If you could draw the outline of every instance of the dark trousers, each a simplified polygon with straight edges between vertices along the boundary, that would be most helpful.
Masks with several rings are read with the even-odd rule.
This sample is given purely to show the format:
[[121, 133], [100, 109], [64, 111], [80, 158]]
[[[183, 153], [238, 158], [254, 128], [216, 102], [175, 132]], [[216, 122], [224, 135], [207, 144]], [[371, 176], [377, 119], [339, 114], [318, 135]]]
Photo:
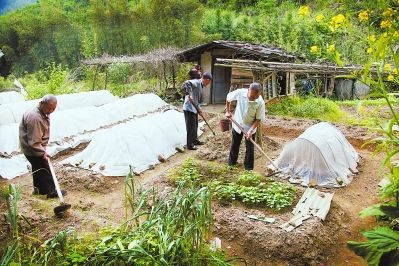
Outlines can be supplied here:
[[[232, 140], [229, 157], [228, 161], [228, 165], [233, 166], [231, 165], [236, 165], [239, 153], [239, 149], [241, 142], [242, 139], [244, 135], [243, 133], [237, 133], [233, 128], [232, 130]], [[254, 147], [253, 143], [245, 138], [246, 151], [245, 156], [244, 162], [244, 166], [246, 170], [253, 170], [254, 166]], [[255, 139], [255, 132], [252, 136], [252, 139]]]
[[197, 131], [198, 133], [198, 114], [188, 111], [184, 111], [185, 122], [186, 126], [187, 138], [187, 147], [191, 147], [194, 146], [194, 142], [198, 140]]
[[47, 160], [46, 160], [42, 157], [31, 156], [27, 156], [25, 155], [28, 160], [31, 164], [32, 165], [33, 185], [38, 191], [39, 194], [44, 195], [42, 194], [47, 194], [55, 191], [55, 187], [53, 179], [51, 173], [49, 165]]

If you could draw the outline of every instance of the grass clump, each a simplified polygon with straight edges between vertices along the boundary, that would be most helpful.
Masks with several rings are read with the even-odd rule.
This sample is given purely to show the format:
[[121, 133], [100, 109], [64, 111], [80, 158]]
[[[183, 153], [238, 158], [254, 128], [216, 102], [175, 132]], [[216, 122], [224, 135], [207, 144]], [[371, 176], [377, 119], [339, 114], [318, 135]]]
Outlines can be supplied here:
[[344, 114], [336, 103], [330, 100], [322, 98], [318, 98], [314, 97], [303, 98], [296, 96], [286, 97], [282, 98], [278, 103], [272, 104], [268, 106], [268, 110], [270, 114], [291, 116], [317, 119], [335, 122], [340, 121]]
[[237, 200], [249, 206], [264, 206], [279, 211], [292, 205], [296, 197], [295, 188], [291, 185], [267, 179], [265, 176], [253, 171], [241, 171], [236, 168], [230, 169], [226, 166], [218, 165], [214, 163], [204, 163], [189, 158], [179, 167], [174, 170], [169, 176], [170, 180], [176, 184], [188, 187], [207, 187], [211, 192], [213, 197], [218, 200], [225, 203]]
[[[126, 221], [117, 228], [102, 228], [99, 232], [78, 238], [73, 230], [67, 229], [61, 231], [51, 238], [45, 241], [29, 236], [22, 236], [14, 233], [1, 261], [1, 265], [166, 265], [199, 265], [217, 265], [226, 266], [231, 264], [225, 261], [225, 255], [220, 251], [213, 251], [207, 241], [210, 234], [210, 226], [212, 222], [211, 201], [211, 194], [207, 188], [195, 189], [179, 188], [166, 195], [160, 197], [154, 189], [136, 189], [132, 173], [125, 178], [125, 188], [126, 206], [130, 214]], [[9, 206], [16, 205], [19, 197], [12, 197], [16, 201]], [[15, 215], [10, 220], [13, 226], [13, 221], [19, 217]], [[18, 190], [12, 190], [12, 195], [18, 195]], [[1, 193], [9, 197], [8, 191], [4, 190], [8, 193]]]
[[[336, 103], [340, 106], [351, 106], [355, 107], [364, 106], [382, 106], [386, 107], [387, 104], [386, 99], [382, 98], [377, 98], [375, 99], [371, 99], [355, 100], [351, 100], [339, 101]], [[393, 96], [389, 96], [389, 99], [393, 106], [397, 106], [399, 103], [399, 99], [392, 95]]]
[[[374, 99], [343, 101], [333, 101], [328, 99], [312, 97], [302, 98], [298, 96], [293, 96], [291, 97], [283, 97], [279, 102], [270, 104], [268, 110], [270, 114], [297, 117], [316, 119], [323, 121], [339, 122], [351, 125], [361, 126], [371, 128], [376, 127], [392, 118], [389, 111], [386, 106], [386, 101], [383, 99]], [[398, 103], [399, 99], [393, 98], [394, 103]], [[395, 106], [393, 107], [397, 108], [397, 104], [392, 106]]]
[[293, 111], [292, 109], [293, 116], [311, 118], [336, 122], [342, 118], [342, 113], [338, 105], [332, 101], [327, 99], [321, 98], [314, 98], [312, 97], [307, 99], [301, 104], [294, 106]]

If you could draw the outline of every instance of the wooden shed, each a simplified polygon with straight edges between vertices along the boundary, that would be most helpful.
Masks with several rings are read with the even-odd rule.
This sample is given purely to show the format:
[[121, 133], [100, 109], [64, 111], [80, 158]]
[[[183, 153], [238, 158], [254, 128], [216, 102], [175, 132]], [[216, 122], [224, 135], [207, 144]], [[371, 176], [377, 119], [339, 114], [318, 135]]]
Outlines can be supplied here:
[[213, 77], [211, 88], [204, 91], [203, 98], [203, 103], [224, 103], [228, 92], [237, 88], [248, 87], [250, 83], [257, 81], [264, 84], [264, 93], [272, 97], [278, 95], [282, 88], [286, 94], [289, 90], [290, 80], [294, 80], [286, 72], [273, 72], [265, 76], [264, 71], [259, 71], [255, 68], [229, 67], [222, 66], [217, 64], [217, 59], [238, 59], [260, 61], [285, 62], [294, 62], [297, 57], [293, 54], [287, 52], [280, 48], [258, 44], [236, 41], [213, 41], [183, 51], [177, 54], [178, 60], [182, 62], [191, 62], [200, 64], [202, 68], [203, 72], [207, 71], [212, 73]]

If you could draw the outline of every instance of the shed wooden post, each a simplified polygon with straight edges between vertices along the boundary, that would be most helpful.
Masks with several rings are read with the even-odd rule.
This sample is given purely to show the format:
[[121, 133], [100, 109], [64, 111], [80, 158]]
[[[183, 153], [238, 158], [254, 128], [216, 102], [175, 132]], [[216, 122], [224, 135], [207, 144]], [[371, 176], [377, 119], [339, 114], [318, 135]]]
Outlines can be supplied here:
[[104, 89], [107, 89], [108, 73], [108, 66], [106, 63], [105, 68], [105, 82]]
[[172, 62], [172, 75], [173, 89], [176, 89], [176, 84], [175, 69], [175, 64], [176, 63]]
[[276, 85], [277, 80], [277, 76], [275, 72], [273, 72], [272, 77], [272, 98], [277, 97], [277, 83]]
[[328, 88], [327, 96], [331, 96], [332, 95], [334, 90], [335, 78], [333, 77], [329, 79], [331, 80], [330, 81], [328, 85], [329, 85]]
[[289, 94], [292, 95], [296, 93], [295, 82], [295, 74], [291, 72], [288, 74], [290, 74], [289, 77], [290, 75], [289, 82]]
[[163, 68], [163, 74], [165, 81], [165, 89], [167, 93], [168, 90], [168, 81], [167, 77], [166, 64], [164, 60], [162, 60]]
[[93, 77], [92, 90], [94, 90], [95, 84], [97, 78], [99, 66], [98, 64], [96, 67], [95, 73]]

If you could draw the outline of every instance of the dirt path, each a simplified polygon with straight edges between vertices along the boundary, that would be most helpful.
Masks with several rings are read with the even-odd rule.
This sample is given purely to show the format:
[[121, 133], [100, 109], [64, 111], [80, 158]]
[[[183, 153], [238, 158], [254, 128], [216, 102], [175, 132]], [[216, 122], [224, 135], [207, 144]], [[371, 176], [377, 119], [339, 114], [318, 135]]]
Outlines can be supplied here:
[[[377, 181], [380, 159], [375, 157], [367, 149], [360, 149], [361, 143], [374, 136], [362, 128], [350, 128], [340, 125], [339, 128], [358, 151], [363, 158], [361, 162], [359, 175], [345, 188], [325, 190], [334, 193], [333, 204], [326, 222], [310, 221], [294, 233], [299, 240], [291, 245], [288, 240], [292, 236], [286, 235], [284, 243], [262, 244], [282, 234], [277, 228], [269, 232], [263, 223], [249, 221], [242, 217], [250, 213], [274, 215], [282, 221], [290, 219], [289, 213], [279, 215], [260, 209], [247, 209], [237, 203], [230, 206], [221, 206], [214, 204], [215, 219], [214, 236], [221, 236], [223, 248], [231, 255], [243, 257], [257, 265], [300, 265], [305, 261], [312, 265], [323, 263], [327, 265], [366, 265], [361, 259], [346, 249], [345, 244], [347, 240], [359, 239], [359, 229], [371, 227], [374, 223], [372, 219], [361, 220], [358, 216], [358, 212], [376, 201]], [[32, 196], [32, 181], [30, 175], [25, 175], [9, 181], [0, 181], [0, 185], [11, 183], [22, 185], [22, 199], [20, 205], [21, 213], [30, 218], [38, 229], [40, 239], [46, 239], [61, 229], [71, 226], [79, 233], [92, 232], [103, 226], [116, 226], [125, 220], [124, 193], [124, 177], [106, 177], [83, 170], [70, 167], [60, 167], [56, 163], [78, 151], [72, 151], [54, 160], [57, 174], [63, 188], [69, 190], [65, 200], [73, 206], [68, 216], [62, 219], [55, 218], [51, 210], [59, 204], [56, 199], [48, 200], [42, 197]], [[179, 165], [188, 157], [195, 157], [208, 160], [225, 161], [230, 139], [229, 134], [219, 134], [214, 138], [207, 131], [203, 139], [207, 139], [207, 145], [201, 146], [199, 150], [176, 154], [163, 163], [158, 165], [135, 178], [145, 187], [157, 187], [161, 192], [169, 187], [165, 177], [166, 173]], [[264, 128], [264, 146], [267, 153], [274, 158], [280, 153], [284, 144], [298, 136], [308, 127], [318, 121], [270, 117]], [[267, 160], [257, 153], [255, 170], [264, 173]], [[283, 252], [294, 254], [285, 258], [291, 262], [286, 264], [283, 259], [273, 261], [273, 256], [283, 256]], [[293, 258], [296, 251], [307, 254], [303, 260]], [[218, 116], [210, 121], [214, 129], [218, 129]], [[269, 249], [273, 245], [278, 250]], [[314, 240], [308, 235], [315, 235]]]

